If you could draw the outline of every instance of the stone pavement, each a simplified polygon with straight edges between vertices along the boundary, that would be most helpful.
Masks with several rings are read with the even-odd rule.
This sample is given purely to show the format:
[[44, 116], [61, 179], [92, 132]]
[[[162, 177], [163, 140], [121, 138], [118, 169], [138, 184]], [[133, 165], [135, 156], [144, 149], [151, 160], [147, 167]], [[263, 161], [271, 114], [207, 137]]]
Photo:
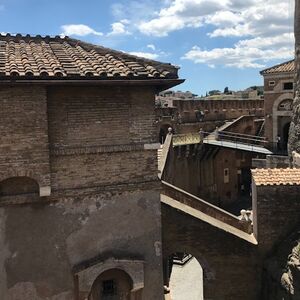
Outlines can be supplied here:
[[188, 263], [183, 266], [173, 265], [172, 271], [170, 279], [170, 284], [169, 286], [171, 291], [170, 294], [170, 300], [203, 300], [203, 272], [201, 267], [196, 258], [192, 258]]

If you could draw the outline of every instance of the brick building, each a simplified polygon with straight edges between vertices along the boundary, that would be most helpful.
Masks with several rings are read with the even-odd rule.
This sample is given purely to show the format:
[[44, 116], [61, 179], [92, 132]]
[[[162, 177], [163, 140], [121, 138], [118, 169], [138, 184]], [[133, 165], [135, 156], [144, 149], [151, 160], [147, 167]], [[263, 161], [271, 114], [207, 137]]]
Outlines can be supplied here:
[[294, 60], [291, 60], [264, 70], [260, 72], [264, 79], [264, 91], [265, 131], [265, 135], [269, 142], [271, 147], [276, 148], [276, 147], [281, 148], [278, 150], [286, 150], [287, 148], [288, 136], [292, 113], [292, 105], [294, 89], [293, 85], [295, 72], [295, 65]]
[[163, 299], [161, 241], [160, 184], [157, 177], [157, 140], [155, 123], [154, 102], [156, 93], [180, 83], [175, 66], [140, 58], [68, 38], [13, 35], [0, 36], [0, 210], [0, 299], [6, 300], [61, 299], [104, 299], [113, 294], [124, 299], [153, 299]]
[[161, 143], [167, 133], [168, 127], [172, 127], [175, 133], [183, 134], [184, 133], [198, 132], [200, 128], [206, 131], [213, 131], [217, 125], [219, 127], [227, 121], [233, 120], [243, 116], [254, 115], [258, 118], [262, 118], [264, 115], [264, 100], [260, 99], [252, 100], [190, 100], [186, 100], [172, 99], [168, 101], [168, 106], [156, 106], [155, 110], [156, 114], [156, 121], [158, 125], [158, 139]]

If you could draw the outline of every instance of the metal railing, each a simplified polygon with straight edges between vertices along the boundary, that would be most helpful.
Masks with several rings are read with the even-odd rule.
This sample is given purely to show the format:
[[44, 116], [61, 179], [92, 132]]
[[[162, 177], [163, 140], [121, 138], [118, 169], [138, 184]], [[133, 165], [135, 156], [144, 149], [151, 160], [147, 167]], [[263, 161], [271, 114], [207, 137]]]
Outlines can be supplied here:
[[260, 146], [264, 147], [267, 143], [267, 141], [265, 137], [255, 136], [246, 134], [236, 133], [225, 131], [220, 131], [215, 134], [216, 136], [216, 140], [224, 140], [231, 141], [244, 144]]

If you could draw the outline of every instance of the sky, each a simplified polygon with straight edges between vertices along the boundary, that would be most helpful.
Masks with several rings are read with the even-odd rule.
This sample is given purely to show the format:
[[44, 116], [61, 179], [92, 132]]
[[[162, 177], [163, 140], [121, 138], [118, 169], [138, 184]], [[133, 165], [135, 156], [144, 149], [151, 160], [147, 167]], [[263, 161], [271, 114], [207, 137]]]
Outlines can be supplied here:
[[231, 90], [245, 89], [250, 86], [263, 84], [263, 80], [259, 73], [262, 69], [288, 60], [293, 58], [294, 46], [293, 26], [294, 0], [0, 0], [0, 33], [13, 33], [51, 35], [65, 35], [107, 47], [152, 59], [171, 63], [180, 67], [179, 76], [187, 81], [174, 89], [183, 91], [188, 90], [200, 96], [210, 90], [217, 89], [223, 91], [226, 86]]

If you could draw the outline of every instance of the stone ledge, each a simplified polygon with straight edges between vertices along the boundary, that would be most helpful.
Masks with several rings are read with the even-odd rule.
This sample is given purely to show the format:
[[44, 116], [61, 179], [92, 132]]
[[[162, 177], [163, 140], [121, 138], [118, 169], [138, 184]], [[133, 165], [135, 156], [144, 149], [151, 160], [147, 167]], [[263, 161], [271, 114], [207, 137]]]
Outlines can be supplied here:
[[50, 154], [54, 156], [65, 155], [71, 155], [92, 154], [102, 153], [123, 152], [137, 151], [148, 150], [154, 150], [158, 149], [159, 145], [159, 144], [155, 143], [149, 144], [140, 143], [138, 144], [134, 144], [112, 145], [97, 146], [83, 147], [52, 147], [50, 150]]

